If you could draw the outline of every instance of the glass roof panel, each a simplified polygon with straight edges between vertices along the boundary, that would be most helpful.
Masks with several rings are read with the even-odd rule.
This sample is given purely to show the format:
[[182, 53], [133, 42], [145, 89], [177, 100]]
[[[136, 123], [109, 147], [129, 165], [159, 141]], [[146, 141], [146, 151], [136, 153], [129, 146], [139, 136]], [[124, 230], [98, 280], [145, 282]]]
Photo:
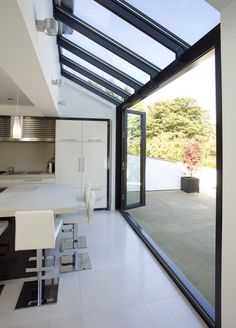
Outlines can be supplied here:
[[191, 45], [195, 43], [220, 22], [220, 13], [206, 2], [205, 0], [167, 0], [163, 1], [149, 0], [125, 0], [130, 4], [145, 14], [153, 19], [158, 23]]
[[171, 51], [128, 23], [105, 8], [92, 0], [75, 0], [74, 15], [75, 15], [89, 24], [134, 52], [152, 63], [162, 69], [175, 60], [175, 54]]
[[125, 60], [114, 54], [100, 45], [86, 37], [76, 31], [73, 31], [73, 34], [69, 35], [65, 34], [64, 37], [79, 46], [88, 51], [92, 54], [98, 57], [114, 67], [116, 67], [128, 75], [134, 78], [144, 84], [150, 80], [150, 76], [141, 70], [129, 63]]
[[117, 86], [127, 91], [131, 94], [134, 93], [134, 89], [133, 89], [124, 83], [108, 74], [100, 69], [84, 60], [70, 52], [65, 49], [61, 48], [62, 54], [68, 58], [72, 60], [80, 65], [85, 68], [96, 74]]
[[124, 101], [124, 99], [118, 95], [102, 86], [91, 80], [77, 72], [68, 67], [64, 65], [62, 65], [62, 67], [66, 72], [70, 73], [84, 81], [90, 84], [96, 88], [100, 90], [117, 99], [122, 102]]

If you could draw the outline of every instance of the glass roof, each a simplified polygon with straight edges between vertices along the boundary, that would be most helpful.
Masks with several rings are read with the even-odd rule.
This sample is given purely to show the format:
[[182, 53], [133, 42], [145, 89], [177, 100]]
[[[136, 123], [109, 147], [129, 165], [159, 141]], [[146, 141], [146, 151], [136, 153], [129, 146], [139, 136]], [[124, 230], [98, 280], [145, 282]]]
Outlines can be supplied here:
[[121, 102], [135, 92], [139, 92], [140, 88], [147, 83], [187, 50], [190, 46], [196, 42], [220, 22], [220, 14], [204, 0], [167, 0], [163, 1], [151, 0], [114, 0], [110, 1], [104, 0], [52, 0], [54, 4], [54, 17], [62, 23], [61, 27], [62, 36], [58, 36], [58, 45], [60, 49], [60, 60], [66, 77], [75, 81], [75, 77], [79, 78], [77, 82], [92, 91], [91, 87], [101, 91], [96, 93], [113, 103], [117, 103], [114, 98]]
[[100, 85], [93, 81], [89, 79], [68, 67], [64, 65], [62, 65], [62, 67], [65, 71], [70, 73], [82, 80], [90, 84], [94, 87], [104, 92], [113, 97], [118, 99], [119, 101], [123, 101], [124, 99], [113, 92]]
[[95, 66], [89, 63], [75, 55], [65, 49], [61, 48], [61, 51], [63, 55], [77, 63], [87, 69], [103, 78], [112, 83], [116, 86], [118, 86], [123, 89], [129, 92], [130, 94], [134, 93], [134, 89], [130, 87], [124, 83], [108, 74], [103, 71]]
[[81, 34], [75, 31], [74, 30], [72, 35], [62, 35], [67, 39], [78, 45], [89, 52], [115, 67], [123, 68], [122, 69], [122, 71], [136, 79], [144, 84], [149, 81], [150, 77], [149, 75], [144, 72], [108, 50]]
[[81, 19], [121, 44], [155, 65], [163, 69], [175, 59], [175, 54], [171, 51], [142, 32], [128, 23], [105, 8], [92, 0], [76, 0], [74, 10], [74, 14]]
[[192, 45], [196, 42], [220, 22], [220, 13], [206, 2], [205, 0], [167, 0], [163, 1], [151, 0], [125, 0], [130, 4], [181, 38]]

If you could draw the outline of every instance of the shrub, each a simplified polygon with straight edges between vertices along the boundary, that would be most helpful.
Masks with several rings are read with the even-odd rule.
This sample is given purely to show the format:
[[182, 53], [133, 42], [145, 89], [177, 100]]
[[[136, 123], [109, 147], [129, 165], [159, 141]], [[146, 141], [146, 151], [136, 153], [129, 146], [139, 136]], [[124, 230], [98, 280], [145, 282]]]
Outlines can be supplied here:
[[201, 161], [202, 155], [201, 147], [200, 146], [199, 142], [198, 142], [194, 140], [188, 140], [185, 145], [184, 147], [183, 156], [183, 161], [187, 168], [190, 173], [191, 178], [193, 175], [193, 173], [196, 169], [197, 164]]

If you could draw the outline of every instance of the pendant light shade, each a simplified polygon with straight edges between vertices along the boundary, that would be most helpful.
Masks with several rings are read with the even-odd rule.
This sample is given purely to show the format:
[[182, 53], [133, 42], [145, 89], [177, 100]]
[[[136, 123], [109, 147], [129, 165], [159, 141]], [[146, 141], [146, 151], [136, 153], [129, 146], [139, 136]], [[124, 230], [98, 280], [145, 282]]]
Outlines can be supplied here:
[[19, 116], [19, 112], [18, 108], [19, 104], [19, 91], [17, 86], [17, 97], [16, 101], [17, 105], [17, 111], [16, 116], [13, 116], [12, 121], [13, 119], [12, 126], [12, 137], [15, 139], [20, 139], [22, 136], [22, 126], [23, 120], [22, 116]]
[[12, 130], [13, 138], [16, 139], [20, 139], [22, 136], [22, 124], [23, 120], [21, 116], [14, 116], [13, 119], [13, 126]]

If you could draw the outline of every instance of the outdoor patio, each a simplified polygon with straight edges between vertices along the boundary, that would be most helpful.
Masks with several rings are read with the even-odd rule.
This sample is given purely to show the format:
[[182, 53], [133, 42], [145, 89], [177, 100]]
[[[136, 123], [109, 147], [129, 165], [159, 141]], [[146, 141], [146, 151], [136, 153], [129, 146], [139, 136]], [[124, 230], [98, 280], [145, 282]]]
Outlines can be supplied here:
[[138, 222], [149, 235], [158, 245], [174, 262], [186, 277], [214, 308], [215, 260], [215, 201], [214, 192], [206, 192], [205, 190], [199, 193], [186, 193], [179, 190], [173, 190], [169, 191], [150, 191], [146, 193], [146, 206], [128, 211], [136, 218]]

